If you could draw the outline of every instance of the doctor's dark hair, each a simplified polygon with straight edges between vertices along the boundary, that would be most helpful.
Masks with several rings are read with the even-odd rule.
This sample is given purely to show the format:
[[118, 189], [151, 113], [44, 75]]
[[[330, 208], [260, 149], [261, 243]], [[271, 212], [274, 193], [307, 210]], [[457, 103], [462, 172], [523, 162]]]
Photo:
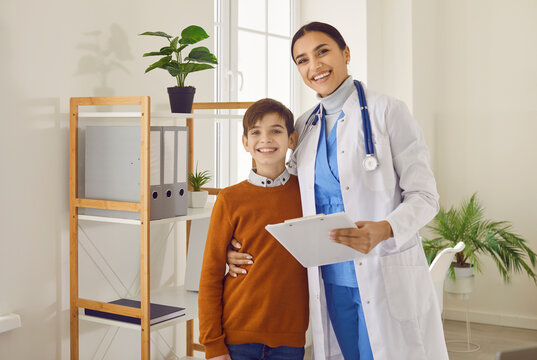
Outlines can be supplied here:
[[320, 22], [311, 22], [305, 25], [304, 25], [294, 34], [291, 45], [291, 56], [295, 62], [293, 53], [294, 45], [296, 41], [302, 37], [308, 32], [312, 31], [316, 31], [321, 32], [331, 37], [338, 45], [341, 50], [343, 50], [348, 46], [340, 33], [336, 28], [329, 24]]
[[243, 117], [243, 134], [247, 137], [248, 130], [254, 126], [262, 117], [270, 113], [274, 113], [280, 116], [284, 121], [289, 136], [295, 131], [294, 124], [294, 118], [292, 112], [284, 105], [278, 101], [270, 98], [265, 98], [257, 101], [248, 108]]

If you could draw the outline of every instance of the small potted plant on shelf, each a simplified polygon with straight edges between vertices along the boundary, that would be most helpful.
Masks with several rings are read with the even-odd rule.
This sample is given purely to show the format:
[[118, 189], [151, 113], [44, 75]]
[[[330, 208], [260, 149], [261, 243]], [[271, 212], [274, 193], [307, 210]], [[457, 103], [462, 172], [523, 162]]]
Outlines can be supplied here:
[[172, 87], [168, 87], [168, 91], [172, 113], [190, 113], [196, 88], [189, 86], [185, 87], [185, 79], [189, 73], [215, 68], [210, 64], [218, 64], [216, 56], [211, 53], [207, 47], [199, 47], [193, 48], [187, 56], [183, 58], [182, 52], [188, 46], [208, 38], [209, 36], [202, 27], [192, 25], [182, 30], [181, 37], [168, 35], [167, 33], [161, 31], [153, 32], [145, 32], [139, 35], [153, 36], [166, 38], [168, 45], [163, 47], [158, 51], [143, 54], [143, 57], [156, 56], [162, 56], [159, 60], [150, 65], [145, 71], [145, 73], [157, 68], [166, 70], [177, 82], [177, 86]]
[[201, 190], [201, 187], [206, 184], [211, 180], [211, 176], [208, 170], [198, 172], [197, 168], [198, 164], [196, 162], [196, 169], [194, 173], [189, 173], [188, 178], [188, 182], [192, 189], [189, 193], [189, 207], [196, 208], [204, 207], [206, 204], [208, 196], [208, 191], [204, 190]]
[[512, 232], [512, 225], [506, 221], [493, 221], [484, 218], [484, 210], [477, 198], [477, 194], [473, 194], [469, 200], [465, 201], [458, 207], [453, 207], [448, 210], [441, 208], [434, 220], [427, 228], [438, 238], [423, 240], [423, 248], [430, 264], [439, 251], [448, 247], [454, 247], [460, 240], [466, 244], [464, 250], [456, 254], [445, 283], [445, 290], [449, 293], [465, 298], [473, 291], [474, 271], [481, 272], [481, 256], [490, 256], [495, 263], [505, 283], [510, 283], [512, 272], [525, 272], [537, 285], [537, 276], [534, 270], [536, 263], [536, 253], [526, 245], [526, 240]]

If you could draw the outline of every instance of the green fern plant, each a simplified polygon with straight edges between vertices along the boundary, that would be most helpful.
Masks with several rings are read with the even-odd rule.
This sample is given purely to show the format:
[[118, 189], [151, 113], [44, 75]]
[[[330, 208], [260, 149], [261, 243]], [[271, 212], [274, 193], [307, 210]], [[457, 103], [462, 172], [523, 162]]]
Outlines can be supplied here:
[[[526, 245], [526, 240], [512, 231], [512, 225], [506, 221], [493, 221], [484, 218], [484, 208], [479, 202], [475, 192], [469, 200], [464, 201], [459, 207], [453, 207], [448, 210], [441, 208], [434, 220], [427, 228], [437, 237], [433, 239], [427, 239], [422, 242], [429, 264], [443, 248], [454, 247], [460, 240], [465, 243], [465, 249], [455, 255], [455, 265], [461, 267], [473, 266], [476, 272], [482, 272], [481, 256], [490, 256], [495, 263], [505, 283], [510, 283], [512, 273], [525, 272], [537, 285], [537, 276], [534, 270], [536, 263], [536, 253]], [[452, 266], [449, 274], [454, 277]]]
[[209, 171], [207, 170], [200, 172], [199, 173], [197, 169], [198, 167], [198, 163], [196, 163], [196, 169], [194, 173], [189, 173], [188, 178], [189, 185], [193, 188], [193, 191], [200, 191], [200, 188], [211, 180], [211, 176]]

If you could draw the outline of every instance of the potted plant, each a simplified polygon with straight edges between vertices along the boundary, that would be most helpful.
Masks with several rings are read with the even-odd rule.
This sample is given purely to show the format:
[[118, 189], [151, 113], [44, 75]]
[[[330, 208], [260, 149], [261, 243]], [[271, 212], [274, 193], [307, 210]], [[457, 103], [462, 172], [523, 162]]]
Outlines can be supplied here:
[[175, 37], [161, 31], [155, 32], [145, 32], [139, 35], [155, 36], [166, 38], [168, 42], [167, 46], [162, 47], [159, 51], [144, 53], [142, 57], [161, 56], [159, 60], [150, 65], [145, 71], [145, 73], [157, 68], [166, 70], [177, 82], [177, 86], [172, 87], [168, 87], [168, 91], [172, 113], [189, 113], [191, 112], [195, 89], [191, 86], [185, 87], [185, 79], [189, 73], [215, 68], [211, 64], [217, 64], [217, 58], [205, 47], [199, 47], [193, 48], [187, 56], [183, 58], [182, 52], [188, 46], [210, 37], [202, 27], [192, 25], [182, 30], [181, 37]]
[[211, 176], [208, 170], [198, 172], [197, 167], [198, 164], [196, 162], [196, 169], [194, 173], [189, 173], [188, 178], [188, 182], [191, 187], [193, 191], [189, 193], [189, 207], [196, 208], [204, 207], [207, 201], [208, 191], [202, 190], [201, 191], [201, 187], [206, 184], [211, 180]]
[[445, 288], [447, 292], [458, 294], [469, 294], [473, 289], [474, 271], [481, 272], [481, 256], [490, 256], [495, 263], [505, 283], [509, 283], [513, 272], [525, 272], [537, 285], [537, 276], [534, 271], [536, 263], [536, 253], [526, 245], [526, 240], [512, 231], [512, 225], [506, 221], [494, 221], [485, 219], [483, 206], [478, 201], [477, 194], [473, 194], [469, 200], [465, 201], [458, 207], [453, 207], [448, 210], [441, 208], [434, 220], [427, 228], [437, 237], [433, 239], [423, 241], [423, 248], [430, 264], [438, 252], [447, 247], [454, 247], [460, 240], [465, 243], [465, 249], [455, 255], [455, 260], [450, 268], [449, 277], [446, 281]]

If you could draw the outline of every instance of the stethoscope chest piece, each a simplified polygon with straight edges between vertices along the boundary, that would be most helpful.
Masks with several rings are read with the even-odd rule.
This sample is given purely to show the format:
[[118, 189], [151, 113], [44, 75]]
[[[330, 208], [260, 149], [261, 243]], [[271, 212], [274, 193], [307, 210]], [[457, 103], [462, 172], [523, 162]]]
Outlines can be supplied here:
[[372, 171], [376, 169], [379, 165], [379, 163], [375, 155], [371, 154], [368, 154], [363, 160], [363, 166], [366, 171]]

